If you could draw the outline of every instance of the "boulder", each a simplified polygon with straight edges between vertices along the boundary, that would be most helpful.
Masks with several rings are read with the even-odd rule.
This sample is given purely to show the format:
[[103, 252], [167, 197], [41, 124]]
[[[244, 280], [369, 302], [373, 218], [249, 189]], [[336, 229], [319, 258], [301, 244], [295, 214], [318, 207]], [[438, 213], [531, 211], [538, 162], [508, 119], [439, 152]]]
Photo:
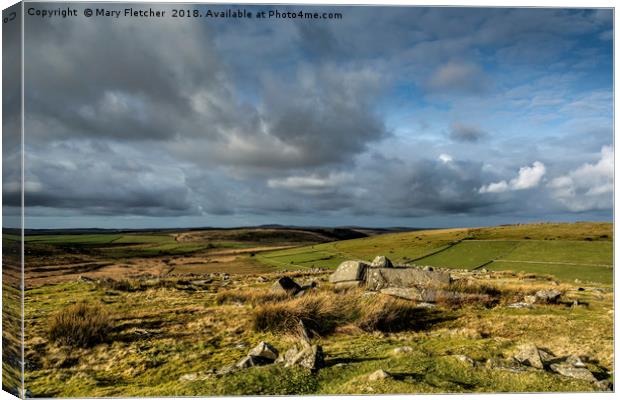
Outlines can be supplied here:
[[370, 267], [377, 268], [392, 268], [393, 266], [392, 262], [385, 256], [376, 256], [372, 262]]
[[299, 352], [299, 350], [297, 347], [293, 347], [285, 352], [286, 353], [281, 353], [279, 357], [277, 358], [275, 362], [278, 363], [282, 363], [289, 364], [295, 357]]
[[339, 282], [335, 284], [334, 288], [337, 290], [346, 290], [351, 289], [358, 288], [364, 285], [364, 281], [348, 281], [344, 282]]
[[301, 290], [301, 286], [292, 279], [288, 277], [282, 277], [277, 280], [272, 286], [273, 291], [286, 293], [288, 295], [293, 296]]
[[381, 293], [400, 298], [417, 301], [422, 301], [422, 294], [420, 290], [416, 288], [403, 288], [389, 287], [380, 290]]
[[329, 281], [333, 283], [352, 281], [363, 281], [365, 276], [366, 269], [368, 268], [368, 264], [367, 264], [362, 261], [343, 261], [337, 268], [335, 272], [330, 275]]
[[613, 391], [613, 385], [610, 381], [606, 380], [601, 380], [594, 383], [595, 388], [599, 391]]
[[565, 362], [568, 363], [573, 366], [579, 368], [585, 368], [586, 366], [578, 356], [574, 355], [571, 355], [566, 358]]
[[279, 353], [277, 349], [268, 343], [263, 341], [254, 348], [247, 354], [251, 357], [256, 357], [263, 358], [269, 360], [275, 361], [278, 357]]
[[520, 345], [517, 349], [517, 352], [514, 357], [518, 362], [524, 365], [533, 367], [538, 369], [542, 369], [544, 368], [543, 364], [539, 350], [535, 345], [531, 344]]
[[426, 271], [416, 268], [372, 268], [367, 271], [366, 278], [366, 287], [370, 290], [378, 291], [385, 288], [392, 287], [402, 288], [421, 287], [438, 287], [450, 284], [450, 273], [431, 271]]
[[536, 302], [543, 303], [557, 303], [559, 299], [562, 294], [562, 292], [553, 289], [550, 289], [546, 290], [539, 290], [539, 291], [535, 293], [536, 301]]
[[324, 366], [324, 354], [321, 346], [317, 345], [312, 346], [304, 348], [295, 355], [291, 360], [286, 362], [285, 366], [288, 367], [298, 365], [314, 371]]
[[380, 369], [368, 375], [368, 382], [372, 382], [386, 379], [392, 376], [388, 373], [382, 369]]
[[567, 362], [561, 362], [561, 363], [550, 364], [550, 369], [558, 374], [576, 379], [583, 380], [591, 382], [597, 382], [597, 380], [594, 376], [588, 369], [584, 368], [576, 367]]
[[238, 362], [235, 365], [236, 368], [241, 369], [249, 368], [251, 367], [264, 365], [268, 364], [273, 363], [274, 360], [271, 360], [260, 357], [250, 356], [246, 356]]

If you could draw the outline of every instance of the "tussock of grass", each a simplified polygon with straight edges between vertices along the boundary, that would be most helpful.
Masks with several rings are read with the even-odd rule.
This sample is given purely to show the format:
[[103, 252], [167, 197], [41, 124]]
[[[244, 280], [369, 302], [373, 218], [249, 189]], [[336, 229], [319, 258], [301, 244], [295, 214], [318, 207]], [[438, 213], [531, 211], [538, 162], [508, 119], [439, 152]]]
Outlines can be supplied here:
[[268, 289], [261, 289], [241, 290], [237, 289], [235, 290], [226, 290], [218, 292], [216, 296], [216, 302], [218, 305], [234, 303], [247, 303], [252, 305], [256, 305], [273, 302], [282, 301], [291, 297], [285, 293], [272, 291]]
[[398, 331], [423, 326], [436, 320], [429, 318], [429, 311], [418, 307], [414, 302], [395, 298], [379, 294], [371, 296], [363, 296], [363, 291], [357, 290], [352, 290], [345, 293], [337, 293], [326, 291], [321, 291], [304, 296], [300, 298], [266, 304], [255, 308], [253, 316], [253, 325], [256, 331], [265, 331], [295, 333], [301, 320], [310, 331], [321, 335], [325, 335], [346, 327], [354, 326], [365, 331]]
[[60, 344], [77, 347], [91, 347], [106, 340], [112, 329], [112, 320], [108, 312], [100, 305], [91, 305], [85, 302], [82, 302], [66, 307], [51, 317], [49, 324], [49, 338], [54, 341]]

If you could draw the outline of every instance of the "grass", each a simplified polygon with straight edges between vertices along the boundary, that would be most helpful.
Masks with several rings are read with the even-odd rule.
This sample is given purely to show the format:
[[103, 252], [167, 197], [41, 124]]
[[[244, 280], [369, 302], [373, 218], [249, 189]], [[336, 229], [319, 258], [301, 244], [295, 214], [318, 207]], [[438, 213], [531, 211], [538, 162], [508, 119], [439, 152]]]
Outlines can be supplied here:
[[[161, 234], [123, 234], [115, 241], [93, 235], [67, 244], [52, 238], [31, 245], [48, 253], [26, 253], [43, 267], [76, 253], [85, 259], [65, 263], [109, 261], [107, 254], [116, 254], [127, 275], [99, 284], [74, 278], [60, 283], [32, 286], [25, 292], [26, 386], [35, 397], [115, 397], [166, 396], [338, 394], [591, 391], [594, 386], [544, 371], [511, 372], [484, 367], [486, 359], [509, 357], [520, 343], [533, 343], [560, 356], [578, 354], [601, 379], [613, 376], [613, 311], [612, 268], [588, 264], [612, 265], [612, 224], [541, 224], [488, 228], [423, 231], [394, 234], [242, 255], [229, 263], [200, 264], [211, 252], [247, 246], [252, 242], [238, 242], [239, 234], [230, 231], [204, 232], [174, 243]], [[363, 295], [356, 291], [332, 293], [325, 274], [308, 270], [316, 266], [335, 268], [342, 259], [359, 258], [369, 260], [381, 253], [398, 262], [426, 263], [431, 258], [473, 268], [480, 261], [497, 259], [487, 269], [522, 271], [463, 281], [451, 288], [462, 293], [487, 296], [495, 302], [439, 302], [434, 309], [421, 310], [409, 302], [380, 295]], [[239, 360], [258, 342], [267, 341], [283, 352], [297, 344], [295, 329], [299, 319], [318, 334], [313, 338], [326, 352], [326, 366], [315, 373], [276, 365], [250, 369], [218, 378], [209, 373]], [[106, 338], [86, 347], [65, 344], [50, 337], [50, 324], [61, 312], [84, 302], [101, 305], [110, 315]], [[302, 285], [317, 280], [318, 288], [312, 296], [293, 298], [275, 294], [268, 289], [276, 278], [289, 275]], [[541, 288], [562, 290], [565, 304], [537, 305], [531, 309], [513, 309], [505, 306]], [[162, 262], [167, 259], [171, 266], [189, 259], [172, 272], [194, 276], [130, 277], [139, 262]], [[367, 376], [381, 367], [394, 376], [383, 381], [368, 383]], [[207, 281], [199, 290], [186, 290], [190, 279]], [[465, 355], [478, 362], [474, 367], [457, 360], [456, 355]], [[411, 346], [411, 353], [396, 354], [395, 347]], [[220, 274], [200, 276], [200, 272], [230, 272], [226, 279]], [[184, 375], [197, 373], [197, 381], [180, 380]], [[3, 382], [10, 382], [12, 372], [3, 369]], [[547, 275], [553, 275], [563, 283], [555, 286]], [[5, 288], [5, 297], [16, 294]], [[145, 255], [154, 259], [132, 260]], [[570, 307], [574, 299], [582, 305]]]
[[64, 308], [51, 317], [49, 324], [49, 339], [55, 342], [64, 345], [79, 347], [90, 347], [103, 342], [107, 339], [112, 327], [111, 317], [105, 308], [100, 305], [92, 305], [85, 302], [81, 302], [74, 305]]
[[[324, 268], [336, 268], [340, 262], [349, 259], [360, 259], [371, 261], [377, 254], [385, 255], [397, 263], [410, 263], [440, 267], [470, 269], [487, 266], [495, 270], [508, 270], [557, 275], [556, 278], [564, 281], [576, 279], [607, 284], [613, 281], [613, 271], [610, 267], [613, 262], [612, 223], [590, 223], [554, 224], [543, 223], [539, 224], [517, 225], [484, 228], [432, 230], [390, 234], [262, 253], [256, 260], [283, 269], [319, 267]], [[576, 264], [571, 267], [562, 263]], [[525, 263], [516, 263], [511, 261], [525, 261]]]

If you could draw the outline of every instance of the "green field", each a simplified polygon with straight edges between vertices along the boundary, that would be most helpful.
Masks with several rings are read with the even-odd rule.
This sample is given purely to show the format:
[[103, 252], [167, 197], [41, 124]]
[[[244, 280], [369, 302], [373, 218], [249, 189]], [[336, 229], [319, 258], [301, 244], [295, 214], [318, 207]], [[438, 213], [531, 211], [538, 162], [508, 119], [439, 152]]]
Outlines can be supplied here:
[[580, 280], [608, 284], [613, 283], [613, 236], [611, 224], [544, 224], [505, 226], [492, 228], [435, 230], [390, 234], [264, 253], [257, 257], [259, 261], [283, 268], [310, 268], [314, 267], [335, 268], [346, 259], [372, 260], [376, 255], [385, 255], [396, 262], [447, 268], [474, 269], [483, 267], [494, 270], [505, 270], [552, 275], [562, 281]]

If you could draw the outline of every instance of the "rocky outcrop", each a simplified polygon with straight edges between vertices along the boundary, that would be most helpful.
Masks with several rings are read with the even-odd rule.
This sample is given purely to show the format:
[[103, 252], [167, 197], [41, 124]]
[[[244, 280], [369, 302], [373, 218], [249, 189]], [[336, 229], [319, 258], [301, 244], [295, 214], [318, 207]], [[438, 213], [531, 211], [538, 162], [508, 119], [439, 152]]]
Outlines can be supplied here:
[[392, 262], [385, 256], [380, 255], [375, 257], [370, 266], [373, 268], [392, 268], [393, 266]]
[[334, 273], [330, 276], [329, 281], [333, 283], [354, 282], [359, 282], [364, 280], [367, 268], [370, 266], [362, 261], [344, 261], [339, 265]]
[[377, 291], [386, 288], [403, 288], [422, 287], [426, 288], [433, 287], [440, 287], [450, 284], [450, 273], [434, 271], [426, 271], [416, 268], [396, 267], [394, 268], [372, 268], [367, 271], [366, 284], [367, 289]]

